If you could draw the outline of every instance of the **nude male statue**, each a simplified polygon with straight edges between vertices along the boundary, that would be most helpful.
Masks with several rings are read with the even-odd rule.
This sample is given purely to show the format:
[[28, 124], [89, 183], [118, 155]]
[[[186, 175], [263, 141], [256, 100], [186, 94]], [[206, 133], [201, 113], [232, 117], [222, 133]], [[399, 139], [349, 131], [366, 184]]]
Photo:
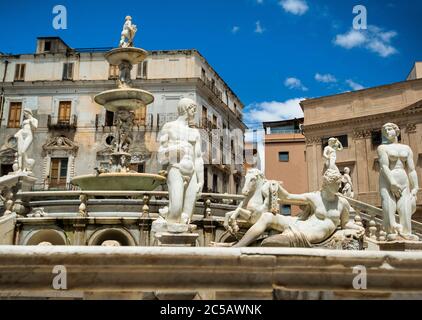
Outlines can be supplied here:
[[188, 126], [194, 120], [197, 109], [196, 103], [192, 99], [184, 98], [179, 101], [178, 108], [178, 113], [179, 117], [174, 121], [166, 123], [163, 127], [160, 133], [160, 146], [158, 152], [158, 160], [160, 164], [166, 166], [168, 171], [167, 180], [169, 195], [169, 206], [166, 218], [168, 223], [183, 224], [189, 224], [192, 218], [196, 201], [202, 190], [204, 182], [204, 165], [201, 148], [201, 138], [198, 130]]

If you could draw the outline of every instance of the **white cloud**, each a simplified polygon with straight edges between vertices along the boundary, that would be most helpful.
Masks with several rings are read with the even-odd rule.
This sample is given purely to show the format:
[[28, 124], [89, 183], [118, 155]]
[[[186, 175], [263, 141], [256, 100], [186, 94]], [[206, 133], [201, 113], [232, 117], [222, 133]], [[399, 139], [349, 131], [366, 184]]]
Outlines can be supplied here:
[[350, 87], [351, 88], [356, 91], [357, 90], [361, 90], [366, 88], [362, 85], [353, 81], [354, 80], [349, 79], [347, 80], [346, 81], [346, 82]]
[[306, 13], [308, 11], [309, 7], [306, 1], [304, 0], [281, 0], [279, 3], [283, 8], [286, 12], [291, 13], [295, 15], [302, 15]]
[[240, 30], [240, 27], [238, 26], [233, 26], [231, 31], [233, 34], [237, 34]]
[[368, 26], [368, 30], [356, 30], [352, 29], [346, 33], [342, 34], [338, 34], [334, 40], [334, 43], [337, 45], [347, 49], [351, 49], [357, 47], [363, 47], [377, 54], [382, 57], [387, 57], [394, 54], [398, 52], [396, 48], [391, 44], [392, 39], [398, 35], [395, 31], [384, 31], [380, 28], [376, 26]]
[[367, 40], [364, 34], [359, 31], [353, 30], [353, 29], [348, 32], [349, 33], [341, 34], [337, 35], [335, 41], [334, 41], [336, 45], [338, 45], [347, 49], [350, 49], [355, 47], [360, 46], [366, 42]]
[[295, 98], [282, 102], [274, 101], [268, 102], [254, 103], [246, 107], [247, 113], [245, 117], [247, 123], [252, 124], [256, 127], [258, 123], [266, 122], [271, 121], [277, 121], [304, 117], [303, 112], [299, 104], [299, 103], [306, 98]]
[[262, 34], [265, 30], [266, 29], [261, 26], [261, 22], [259, 21], [258, 21], [254, 24], [256, 24], [255, 33]]
[[295, 78], [293, 77], [289, 77], [291, 78], [287, 78], [284, 82], [284, 84], [287, 88], [292, 89], [298, 89], [303, 91], [307, 91], [309, 89], [303, 85], [300, 79]]
[[316, 81], [324, 83], [336, 83], [337, 81], [337, 80], [333, 75], [329, 74], [324, 74], [316, 73], [315, 78]]

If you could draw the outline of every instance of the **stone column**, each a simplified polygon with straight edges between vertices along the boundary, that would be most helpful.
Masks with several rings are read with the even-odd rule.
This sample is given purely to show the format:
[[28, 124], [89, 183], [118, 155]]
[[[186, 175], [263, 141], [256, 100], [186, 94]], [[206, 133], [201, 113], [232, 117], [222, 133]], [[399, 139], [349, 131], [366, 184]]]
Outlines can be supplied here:
[[370, 130], [362, 129], [360, 130], [356, 130], [353, 135], [353, 139], [355, 143], [356, 163], [356, 167], [358, 180], [356, 184], [357, 188], [355, 188], [355, 193], [357, 194], [369, 192], [368, 164], [366, 145], [366, 139], [371, 136]]

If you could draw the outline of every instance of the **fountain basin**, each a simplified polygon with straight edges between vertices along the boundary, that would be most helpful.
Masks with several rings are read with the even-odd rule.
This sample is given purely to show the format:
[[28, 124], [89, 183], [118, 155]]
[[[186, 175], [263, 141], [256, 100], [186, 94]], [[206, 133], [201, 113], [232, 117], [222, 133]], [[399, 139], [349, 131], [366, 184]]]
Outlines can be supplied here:
[[95, 175], [89, 175], [79, 176], [72, 179], [71, 183], [85, 191], [152, 191], [166, 182], [166, 178], [160, 175], [141, 173], [104, 173], [97, 176]]
[[105, 54], [105, 57], [110, 64], [114, 65], [118, 65], [124, 61], [128, 61], [130, 64], [135, 65], [141, 62], [146, 58], [148, 53], [144, 50], [139, 48], [129, 47], [127, 48], [116, 48], [111, 50]]
[[104, 106], [105, 109], [112, 112], [116, 112], [120, 109], [124, 109], [130, 111], [134, 111], [141, 108], [146, 106], [154, 101], [154, 96], [150, 93], [144, 90], [132, 88], [122, 88], [118, 89], [115, 89], [102, 92], [98, 94], [94, 97], [95, 102], [99, 104]]

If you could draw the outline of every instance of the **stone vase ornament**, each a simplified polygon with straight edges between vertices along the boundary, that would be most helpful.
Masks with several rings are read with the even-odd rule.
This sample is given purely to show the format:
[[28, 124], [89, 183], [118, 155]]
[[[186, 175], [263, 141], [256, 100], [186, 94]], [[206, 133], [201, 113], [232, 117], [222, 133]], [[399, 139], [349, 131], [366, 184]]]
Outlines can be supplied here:
[[[387, 234], [387, 241], [403, 240], [414, 241], [418, 241], [420, 238], [412, 233], [412, 216], [416, 211], [417, 194], [419, 189], [418, 176], [415, 167], [412, 149], [407, 145], [402, 144], [397, 141], [400, 134], [400, 129], [395, 123], [387, 123], [382, 128], [383, 144], [378, 147], [378, 153], [380, 168], [380, 176], [379, 178], [380, 192], [384, 217], [384, 228]], [[396, 212], [399, 216], [399, 222], [396, 221]]]

